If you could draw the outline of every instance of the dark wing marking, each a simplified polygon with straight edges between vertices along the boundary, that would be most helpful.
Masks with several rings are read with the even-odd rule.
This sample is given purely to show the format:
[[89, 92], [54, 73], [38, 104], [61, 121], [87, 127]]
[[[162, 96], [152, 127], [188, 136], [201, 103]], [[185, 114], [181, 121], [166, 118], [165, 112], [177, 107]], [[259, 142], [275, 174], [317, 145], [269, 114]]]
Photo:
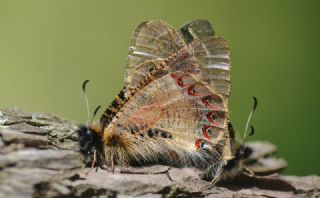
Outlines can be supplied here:
[[182, 26], [179, 31], [182, 35], [182, 36], [186, 43], [188, 43], [188, 44], [197, 39], [212, 36], [214, 36], [214, 31], [211, 26], [209, 22], [206, 20], [195, 20], [191, 21]]

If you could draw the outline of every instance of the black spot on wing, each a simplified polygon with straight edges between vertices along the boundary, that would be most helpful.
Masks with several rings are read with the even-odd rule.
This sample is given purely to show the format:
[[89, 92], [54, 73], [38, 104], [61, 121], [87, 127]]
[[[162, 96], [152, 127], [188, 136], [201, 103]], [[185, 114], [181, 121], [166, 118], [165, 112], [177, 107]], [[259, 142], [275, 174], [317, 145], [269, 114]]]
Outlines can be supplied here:
[[172, 138], [172, 134], [166, 131], [160, 129], [154, 128], [153, 129], [149, 129], [147, 132], [148, 136], [152, 138], [153, 137], [157, 137], [168, 138]]
[[125, 99], [125, 96], [124, 91], [121, 90], [118, 95], [119, 98], [123, 100]]

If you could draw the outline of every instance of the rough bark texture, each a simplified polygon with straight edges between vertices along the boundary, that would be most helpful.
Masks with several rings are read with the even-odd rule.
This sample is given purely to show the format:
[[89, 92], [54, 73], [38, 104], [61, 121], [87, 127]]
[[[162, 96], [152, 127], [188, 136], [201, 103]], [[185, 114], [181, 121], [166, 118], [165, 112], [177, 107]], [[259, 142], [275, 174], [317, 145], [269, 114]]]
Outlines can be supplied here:
[[69, 121], [50, 115], [35, 113], [28, 113], [16, 108], [10, 108], [0, 111], [0, 197], [102, 197], [129, 197], [133, 196], [140, 197], [320, 197], [320, 176], [308, 176], [304, 177], [275, 175], [248, 177], [244, 176], [236, 178], [234, 181], [216, 186], [199, 179], [197, 171], [191, 168], [185, 168], [181, 169], [158, 165], [154, 166], [137, 168], [117, 168], [114, 174], [104, 170], [87, 172], [91, 169], [84, 167], [82, 155], [78, 152], [77, 136], [75, 132], [66, 139], [61, 138], [77, 130], [77, 125]]

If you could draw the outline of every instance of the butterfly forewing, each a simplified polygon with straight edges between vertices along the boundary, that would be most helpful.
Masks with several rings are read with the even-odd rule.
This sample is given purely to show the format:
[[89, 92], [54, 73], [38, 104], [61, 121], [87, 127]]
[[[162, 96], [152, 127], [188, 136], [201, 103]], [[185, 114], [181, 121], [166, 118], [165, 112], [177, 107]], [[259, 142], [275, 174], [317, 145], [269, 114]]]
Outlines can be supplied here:
[[[134, 32], [129, 50], [125, 79], [125, 85], [134, 88], [149, 74], [153, 64], [168, 63], [166, 72], [173, 72], [178, 70], [183, 71], [200, 70], [203, 76], [202, 80], [208, 81], [210, 85], [218, 92], [226, 96], [225, 100], [230, 92], [230, 78], [231, 62], [230, 51], [224, 39], [214, 36], [214, 32], [210, 24], [207, 20], [194, 20], [184, 25], [178, 32], [169, 25], [161, 21], [152, 21], [141, 23]], [[188, 67], [192, 64], [192, 68]], [[170, 58], [175, 60], [170, 60]]]
[[142, 65], [147, 61], [154, 60], [158, 61], [167, 59], [175, 53], [186, 46], [179, 34], [171, 26], [164, 22], [159, 20], [150, 21], [141, 23], [135, 30], [132, 37], [131, 44], [129, 48], [129, 52], [127, 60], [126, 72], [125, 77], [125, 85], [131, 84], [136, 81], [140, 81], [143, 79], [133, 74], [136, 72], [141, 73], [145, 75], [150, 71], [148, 70], [141, 69]]
[[228, 97], [230, 92], [231, 61], [230, 52], [228, 47], [226, 43], [222, 38], [214, 37], [209, 37], [207, 38], [203, 38], [192, 43], [190, 45], [193, 51], [194, 56], [196, 56], [201, 68], [202, 73], [204, 74], [204, 78], [209, 80], [210, 86], [214, 87], [217, 92], [222, 94]]
[[230, 51], [228, 46], [225, 40], [221, 38], [214, 36], [214, 32], [210, 24], [207, 20], [195, 20], [186, 24], [179, 29], [184, 39], [189, 45], [190, 50], [196, 58], [200, 65], [200, 69], [204, 75], [204, 79], [208, 80], [211, 87], [213, 87], [217, 92], [222, 94], [226, 96], [225, 98], [229, 97], [230, 89], [230, 84], [231, 62]]
[[201, 38], [207, 37], [214, 36], [214, 31], [212, 28], [210, 23], [206, 20], [205, 20], [197, 19], [199, 20], [194, 20], [187, 23], [180, 28], [180, 30], [179, 30], [182, 36], [186, 43], [190, 43], [195, 40]]

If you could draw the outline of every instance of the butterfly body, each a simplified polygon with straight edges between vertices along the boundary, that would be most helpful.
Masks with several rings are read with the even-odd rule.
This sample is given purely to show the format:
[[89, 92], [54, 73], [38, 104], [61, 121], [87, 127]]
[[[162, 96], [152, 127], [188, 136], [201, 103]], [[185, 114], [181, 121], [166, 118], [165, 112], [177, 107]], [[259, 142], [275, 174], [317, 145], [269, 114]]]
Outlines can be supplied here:
[[92, 134], [100, 140], [99, 146], [87, 146], [86, 149], [89, 153], [96, 149], [106, 165], [113, 167], [115, 163], [121, 166], [151, 164], [163, 164], [180, 167], [185, 166], [193, 166], [203, 171], [204, 177], [216, 180], [229, 161], [235, 158], [233, 146], [234, 139], [230, 138], [230, 132], [228, 128], [228, 97], [230, 89], [230, 53], [225, 41], [213, 35], [213, 31], [209, 23], [204, 20], [195, 20], [182, 27], [179, 33], [167, 24], [161, 21], [153, 21], [141, 23], [134, 32], [129, 52], [124, 88], [102, 115], [99, 126], [81, 130], [87, 130], [87, 135]]

